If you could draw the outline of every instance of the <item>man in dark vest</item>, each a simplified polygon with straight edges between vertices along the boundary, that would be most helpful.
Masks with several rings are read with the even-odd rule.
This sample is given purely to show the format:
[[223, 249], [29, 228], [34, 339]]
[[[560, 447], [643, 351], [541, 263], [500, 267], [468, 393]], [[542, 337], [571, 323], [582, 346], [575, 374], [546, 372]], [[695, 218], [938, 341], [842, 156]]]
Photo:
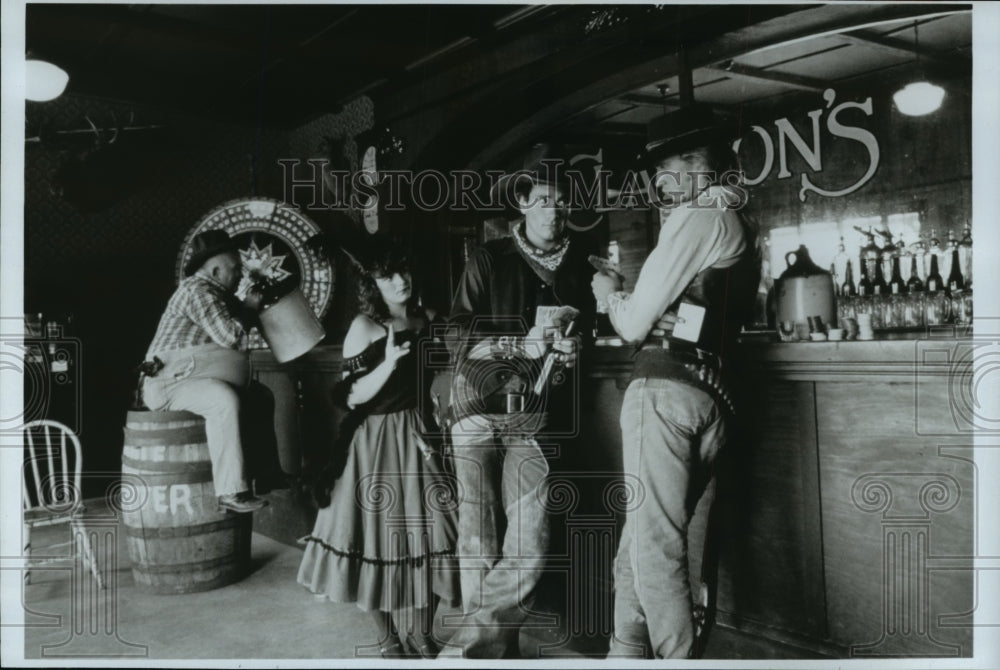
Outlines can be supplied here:
[[[652, 126], [647, 150], [654, 175], [661, 224], [658, 243], [644, 263], [632, 294], [623, 293], [619, 278], [609, 273], [595, 274], [592, 285], [597, 301], [607, 301], [610, 320], [623, 339], [638, 346], [632, 379], [626, 391], [621, 414], [624, 471], [642, 482], [642, 502], [627, 513], [615, 565], [614, 635], [608, 657], [633, 655], [683, 659], [693, 654], [695, 635], [688, 575], [687, 530], [691, 516], [710, 479], [713, 462], [726, 437], [727, 424], [732, 408], [725, 386], [725, 359], [732, 351], [741, 326], [752, 314], [759, 273], [756, 227], [741, 212], [747, 193], [726, 174], [734, 159], [723, 132], [704, 111], [683, 110]], [[669, 136], [658, 135], [661, 127], [668, 129]]]
[[[593, 271], [587, 259], [593, 250], [584, 237], [570, 233], [569, 182], [565, 179], [571, 158], [564, 147], [536, 145], [524, 160], [524, 169], [501, 184], [514, 198], [524, 218], [512, 225], [511, 236], [487, 242], [469, 258], [455, 295], [450, 318], [455, 332], [456, 371], [451, 396], [455, 469], [459, 485], [459, 551], [464, 619], [441, 655], [471, 658], [518, 658], [520, 629], [531, 609], [549, 548], [548, 477], [555, 444], [577, 432], [575, 365], [581, 335], [591, 335], [595, 306], [589, 283]], [[545, 359], [552, 356], [558, 368], [545, 379]]]

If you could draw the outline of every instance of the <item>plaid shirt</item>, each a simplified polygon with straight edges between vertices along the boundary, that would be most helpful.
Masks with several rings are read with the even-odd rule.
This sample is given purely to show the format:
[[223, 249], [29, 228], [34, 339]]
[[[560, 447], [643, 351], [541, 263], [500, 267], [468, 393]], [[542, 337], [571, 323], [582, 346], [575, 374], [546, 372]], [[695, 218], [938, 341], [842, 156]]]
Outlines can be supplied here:
[[183, 279], [168, 303], [146, 356], [147, 361], [156, 353], [180, 349], [214, 342], [222, 347], [244, 351], [247, 347], [247, 331], [239, 320], [233, 316], [228, 305], [232, 294], [220, 283], [213, 278], [202, 274], [197, 274]]

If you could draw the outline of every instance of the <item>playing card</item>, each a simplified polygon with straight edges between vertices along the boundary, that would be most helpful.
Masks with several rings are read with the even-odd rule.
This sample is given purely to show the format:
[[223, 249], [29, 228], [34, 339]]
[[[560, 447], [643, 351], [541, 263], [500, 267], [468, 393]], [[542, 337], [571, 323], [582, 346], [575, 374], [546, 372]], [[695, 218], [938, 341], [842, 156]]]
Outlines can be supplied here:
[[544, 328], [556, 327], [562, 330], [574, 319], [579, 315], [579, 310], [571, 306], [566, 305], [562, 306], [543, 306], [539, 305], [536, 309], [535, 325]]
[[678, 313], [678, 317], [684, 321], [676, 323], [672, 333], [673, 337], [693, 342], [697, 342], [699, 338], [701, 328], [705, 314], [705, 307], [689, 303], [682, 302], [679, 306]]

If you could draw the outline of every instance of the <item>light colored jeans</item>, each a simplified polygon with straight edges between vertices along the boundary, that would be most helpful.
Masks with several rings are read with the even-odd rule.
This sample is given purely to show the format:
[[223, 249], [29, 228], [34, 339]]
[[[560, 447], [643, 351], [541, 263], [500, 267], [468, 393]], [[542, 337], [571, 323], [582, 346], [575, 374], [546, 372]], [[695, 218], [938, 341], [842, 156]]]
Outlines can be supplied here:
[[227, 495], [247, 490], [240, 433], [239, 414], [240, 401], [238, 393], [249, 382], [249, 362], [246, 354], [214, 345], [203, 345], [184, 349], [155, 354], [166, 364], [155, 377], [147, 377], [143, 384], [143, 399], [151, 410], [189, 411], [204, 417], [207, 442], [210, 454], [215, 492], [217, 496]]
[[615, 565], [615, 589], [614, 636], [608, 656], [647, 656], [650, 651], [658, 658], [688, 658], [693, 649], [694, 633], [687, 553], [687, 530], [693, 512], [711, 476], [711, 466], [726, 437], [725, 418], [714, 398], [704, 391], [672, 379], [634, 379], [625, 393], [620, 420], [623, 438], [624, 472], [639, 478], [643, 498], [634, 508], [627, 513]]
[[464, 616], [461, 627], [447, 644], [462, 648], [465, 658], [517, 658], [520, 628], [529, 614], [544, 566], [549, 542], [549, 527], [547, 506], [549, 465], [538, 443], [522, 423], [505, 426], [505, 417], [469, 416], [452, 427], [455, 469], [459, 486], [459, 524], [458, 547]]

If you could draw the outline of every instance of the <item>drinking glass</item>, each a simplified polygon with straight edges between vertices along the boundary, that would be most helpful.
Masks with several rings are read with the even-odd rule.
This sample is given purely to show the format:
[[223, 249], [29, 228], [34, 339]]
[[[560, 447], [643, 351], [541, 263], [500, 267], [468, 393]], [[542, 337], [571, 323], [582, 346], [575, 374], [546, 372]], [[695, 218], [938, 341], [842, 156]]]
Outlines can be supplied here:
[[924, 326], [924, 315], [923, 294], [918, 292], [908, 294], [904, 298], [904, 318], [905, 326], [909, 328], [915, 328]]
[[971, 291], [966, 291], [956, 291], [952, 293], [950, 307], [954, 323], [958, 325], [968, 325], [972, 323], [972, 296]]
[[897, 329], [901, 328], [905, 325], [904, 306], [905, 295], [896, 295], [888, 295], [882, 297], [882, 313], [883, 321], [882, 328], [887, 329]]
[[856, 318], [855, 305], [857, 298], [852, 296], [842, 296], [838, 302], [838, 316], [837, 323], [842, 326], [846, 319]]
[[948, 322], [950, 311], [950, 301], [944, 292], [940, 291], [929, 292], [924, 295], [924, 303], [925, 325], [932, 326], [942, 325]]
[[885, 296], [879, 295], [872, 295], [870, 299], [871, 300], [869, 312], [871, 315], [872, 326], [873, 330], [879, 330], [884, 328], [884, 308]]
[[795, 323], [791, 321], [781, 321], [778, 325], [778, 334], [782, 342], [790, 342], [795, 340]]

